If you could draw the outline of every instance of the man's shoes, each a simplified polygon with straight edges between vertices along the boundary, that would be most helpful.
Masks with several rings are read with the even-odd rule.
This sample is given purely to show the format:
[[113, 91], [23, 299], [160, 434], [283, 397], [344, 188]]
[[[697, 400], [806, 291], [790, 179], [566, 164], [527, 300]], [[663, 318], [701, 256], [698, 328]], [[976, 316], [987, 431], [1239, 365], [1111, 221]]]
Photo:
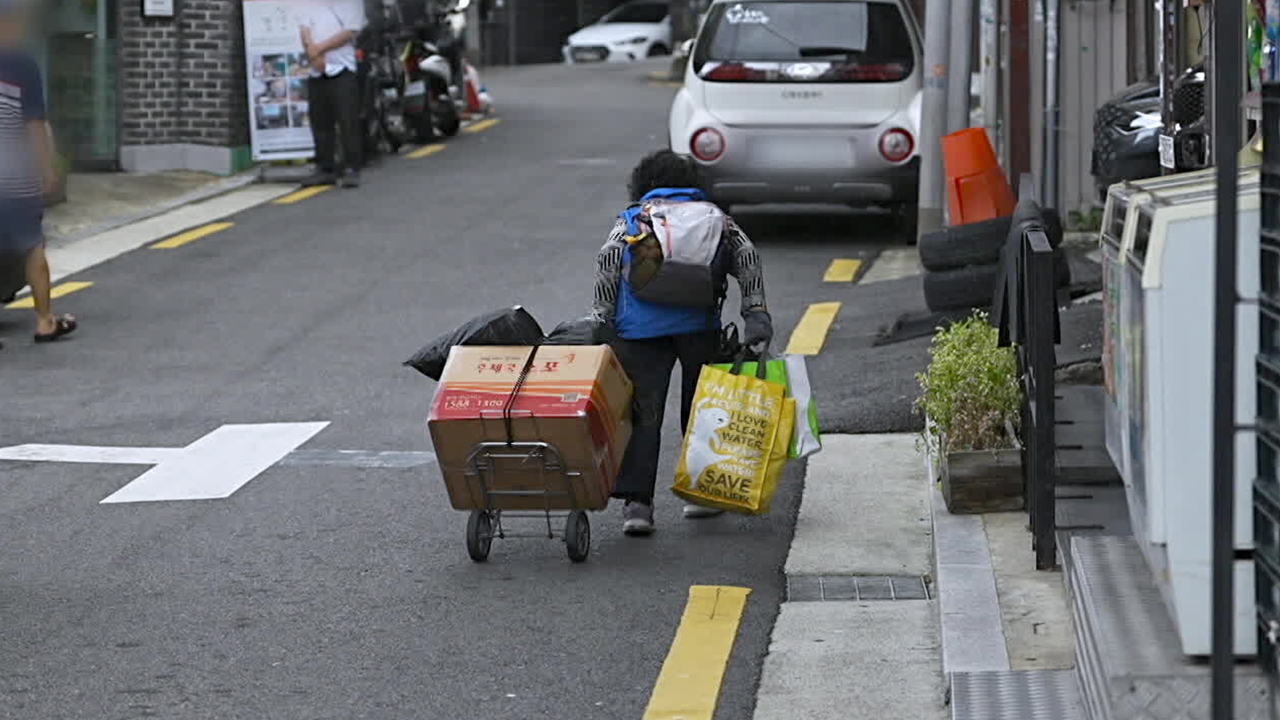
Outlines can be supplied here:
[[340, 187], [347, 189], [352, 189], [360, 187], [360, 175], [358, 171], [351, 169], [347, 169], [343, 174], [340, 181]]
[[331, 172], [318, 171], [303, 179], [301, 183], [302, 187], [307, 188], [320, 186], [333, 185], [336, 179], [335, 175]]
[[624, 521], [623, 530], [626, 535], [641, 536], [652, 534], [655, 530], [652, 505], [641, 502], [632, 501], [627, 503], [624, 508]]
[[723, 514], [723, 510], [716, 508], [692, 504], [686, 504], [683, 510], [684, 518], [697, 519], [715, 517]]

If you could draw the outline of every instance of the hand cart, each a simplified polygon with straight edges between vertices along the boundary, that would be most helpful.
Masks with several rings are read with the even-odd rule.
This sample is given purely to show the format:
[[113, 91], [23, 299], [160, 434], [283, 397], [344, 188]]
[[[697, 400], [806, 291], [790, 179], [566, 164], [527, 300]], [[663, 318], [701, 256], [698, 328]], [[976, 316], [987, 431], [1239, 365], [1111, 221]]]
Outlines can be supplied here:
[[[466, 543], [472, 561], [481, 562], [487, 561], [494, 538], [521, 537], [541, 537], [543, 533], [518, 535], [506, 532], [502, 521], [509, 518], [544, 519], [546, 525], [545, 538], [563, 538], [571, 562], [584, 562], [589, 555], [591, 535], [586, 509], [601, 509], [589, 506], [581, 484], [582, 475], [566, 466], [559, 449], [552, 443], [534, 441], [478, 442], [470, 451], [466, 474], [474, 480], [480, 492], [483, 508], [471, 510], [467, 526]], [[504, 483], [494, 482], [508, 473], [526, 473], [537, 481], [525, 484], [530, 489], [496, 489]], [[536, 500], [541, 500], [541, 510], [526, 509], [537, 505]], [[512, 505], [523, 509], [511, 509]]]

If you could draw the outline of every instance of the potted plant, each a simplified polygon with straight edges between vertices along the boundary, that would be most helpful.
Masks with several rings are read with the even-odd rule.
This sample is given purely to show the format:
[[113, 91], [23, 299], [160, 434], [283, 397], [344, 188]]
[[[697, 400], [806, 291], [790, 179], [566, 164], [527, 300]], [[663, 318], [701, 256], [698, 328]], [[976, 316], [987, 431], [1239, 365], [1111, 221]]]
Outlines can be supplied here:
[[989, 324], [986, 313], [980, 311], [939, 331], [932, 340], [928, 370], [916, 376], [923, 392], [916, 404], [926, 413], [925, 444], [937, 462], [942, 492], [950, 512], [959, 514], [1017, 510], [1024, 506], [1021, 454], [1017, 433], [1022, 397], [1013, 347], [999, 347], [997, 330]]

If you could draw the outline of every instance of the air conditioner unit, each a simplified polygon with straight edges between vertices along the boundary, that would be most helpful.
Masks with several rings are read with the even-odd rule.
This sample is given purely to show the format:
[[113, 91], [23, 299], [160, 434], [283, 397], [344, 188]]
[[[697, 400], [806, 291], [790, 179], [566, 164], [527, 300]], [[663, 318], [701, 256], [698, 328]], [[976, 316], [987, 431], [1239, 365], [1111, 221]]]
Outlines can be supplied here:
[[1202, 188], [1213, 182], [1213, 169], [1118, 183], [1110, 187], [1104, 211], [1100, 240], [1103, 281], [1103, 340], [1102, 359], [1104, 371], [1105, 404], [1104, 423], [1107, 450], [1118, 471], [1128, 484], [1135, 481], [1128, 461], [1127, 438], [1129, 431], [1127, 399], [1130, 392], [1126, 370], [1127, 360], [1123, 339], [1124, 327], [1124, 262], [1122, 252], [1126, 229], [1137, 217], [1129, 211], [1135, 197], [1150, 191]]
[[[1130, 204], [1123, 249], [1125, 267], [1124, 328], [1129, 375], [1127, 458], [1134, 480], [1129, 502], [1141, 543], [1175, 618], [1185, 654], [1208, 655], [1211, 649], [1212, 494], [1214, 325], [1214, 281], [1216, 189], [1212, 184], [1193, 188], [1156, 190], [1138, 197]], [[1243, 172], [1239, 189], [1237, 290], [1242, 302], [1236, 306], [1236, 423], [1250, 427], [1257, 412], [1256, 359], [1259, 347], [1259, 292], [1260, 176], [1252, 170]], [[1251, 431], [1238, 433], [1235, 439], [1236, 547], [1245, 551], [1253, 547], [1252, 482], [1257, 472], [1256, 437]], [[1254, 603], [1254, 571], [1251, 559], [1236, 562], [1236, 653], [1255, 654]]]

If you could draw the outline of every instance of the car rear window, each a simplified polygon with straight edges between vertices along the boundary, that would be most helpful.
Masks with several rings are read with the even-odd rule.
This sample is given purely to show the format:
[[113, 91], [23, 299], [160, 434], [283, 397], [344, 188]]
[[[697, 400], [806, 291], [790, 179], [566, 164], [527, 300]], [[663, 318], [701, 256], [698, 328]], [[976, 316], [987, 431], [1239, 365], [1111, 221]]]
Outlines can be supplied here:
[[715, 6], [707, 19], [694, 56], [695, 69], [704, 79], [713, 81], [848, 82], [898, 82], [910, 75], [915, 66], [915, 51], [905, 20], [897, 5], [883, 2], [774, 1], [726, 3]]
[[669, 13], [668, 5], [663, 3], [629, 3], [618, 8], [604, 17], [604, 23], [639, 23], [650, 24], [662, 22]]

